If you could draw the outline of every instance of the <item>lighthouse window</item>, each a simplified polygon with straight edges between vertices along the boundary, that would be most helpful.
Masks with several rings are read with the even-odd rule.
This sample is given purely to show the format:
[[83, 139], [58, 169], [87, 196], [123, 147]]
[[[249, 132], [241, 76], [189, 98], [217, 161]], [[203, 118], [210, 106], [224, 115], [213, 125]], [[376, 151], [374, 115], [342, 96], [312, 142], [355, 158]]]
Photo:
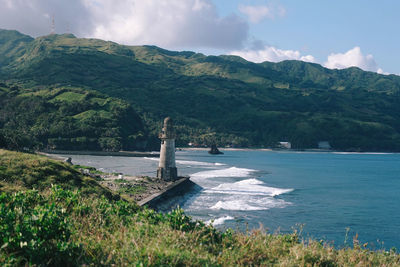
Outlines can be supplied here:
[[162, 140], [162, 144], [164, 144], [164, 140]]

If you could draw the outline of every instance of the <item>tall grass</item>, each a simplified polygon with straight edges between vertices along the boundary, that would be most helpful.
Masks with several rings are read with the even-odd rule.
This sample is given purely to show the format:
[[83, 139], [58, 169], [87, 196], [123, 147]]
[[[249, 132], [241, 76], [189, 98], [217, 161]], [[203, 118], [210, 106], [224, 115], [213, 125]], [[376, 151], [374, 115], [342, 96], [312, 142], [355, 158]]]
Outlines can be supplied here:
[[98, 184], [95, 179], [81, 174], [74, 166], [42, 156], [28, 153], [22, 153], [0, 149], [0, 191], [9, 192], [16, 192], [28, 189], [36, 189], [41, 191], [51, 188], [52, 185], [58, 185], [65, 189], [73, 190], [80, 189], [82, 193], [89, 195], [104, 195], [110, 198], [118, 198], [119, 196], [114, 194], [107, 189]]
[[305, 242], [301, 241], [296, 233], [281, 235], [268, 233], [262, 229], [241, 233], [229, 229], [224, 232], [219, 232], [214, 228], [199, 221], [193, 221], [179, 208], [165, 215], [152, 210], [139, 208], [136, 204], [123, 201], [115, 201], [102, 197], [90, 196], [54, 187], [46, 192], [31, 191], [16, 193], [2, 193], [0, 197], [0, 265], [53, 265], [136, 266], [288, 266], [400, 266], [400, 255], [393, 251], [371, 251], [358, 246], [336, 249], [331, 245], [312, 240]]

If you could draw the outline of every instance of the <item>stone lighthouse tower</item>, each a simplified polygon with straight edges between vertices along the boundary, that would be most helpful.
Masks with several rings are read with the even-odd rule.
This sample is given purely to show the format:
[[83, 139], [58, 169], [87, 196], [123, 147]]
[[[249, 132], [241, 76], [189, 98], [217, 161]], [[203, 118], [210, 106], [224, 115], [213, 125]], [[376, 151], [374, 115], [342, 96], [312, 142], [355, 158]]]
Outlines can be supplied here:
[[158, 135], [161, 140], [160, 158], [159, 165], [157, 172], [157, 177], [169, 181], [173, 181], [177, 179], [177, 170], [175, 162], [175, 139], [176, 135], [173, 126], [172, 118], [168, 117], [164, 119], [164, 124], [162, 130], [162, 132]]

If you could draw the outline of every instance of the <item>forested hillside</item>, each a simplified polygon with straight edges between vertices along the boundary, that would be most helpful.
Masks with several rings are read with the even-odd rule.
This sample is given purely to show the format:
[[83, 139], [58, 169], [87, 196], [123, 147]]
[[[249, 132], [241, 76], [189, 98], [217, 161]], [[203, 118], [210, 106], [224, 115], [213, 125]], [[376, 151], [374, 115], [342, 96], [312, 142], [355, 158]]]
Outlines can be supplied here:
[[25, 88], [15, 85], [0, 83], [0, 146], [20, 150], [25, 148], [71, 150], [98, 150], [111, 151], [144, 149], [146, 145], [145, 130], [140, 118], [128, 103], [118, 99], [107, 97], [97, 92], [70, 87], [57, 87], [51, 86], [39, 88]]
[[[46, 136], [48, 145], [59, 138], [71, 140], [63, 147], [72, 147], [72, 138], [97, 138], [97, 149], [129, 149], [143, 146], [143, 141], [147, 141], [147, 149], [155, 149], [157, 145], [156, 135], [163, 117], [170, 116], [175, 119], [179, 136], [178, 145], [185, 145], [189, 142], [201, 144], [216, 142], [220, 145], [229, 145], [252, 147], [274, 147], [278, 141], [290, 141], [294, 148], [316, 148], [318, 141], [329, 141], [334, 149], [364, 151], [400, 151], [400, 77], [393, 75], [382, 75], [355, 68], [340, 70], [329, 70], [317, 64], [294, 61], [255, 64], [235, 56], [208, 56], [192, 52], [174, 52], [151, 46], [126, 46], [100, 40], [75, 38], [72, 34], [44, 36], [34, 39], [14, 31], [1, 30], [0, 35], [0, 76], [4, 84], [15, 84], [32, 92], [29, 97], [39, 97], [36, 90], [46, 90], [48, 103], [58, 94], [52, 90], [68, 90], [68, 95], [60, 94], [63, 101], [67, 98], [80, 107], [87, 102], [85, 97], [72, 97], [73, 90], [83, 90], [77, 94], [85, 95], [84, 91], [100, 93], [103, 98], [113, 97], [113, 100], [130, 110], [127, 114], [139, 114], [144, 126], [128, 126], [139, 122], [139, 116], [127, 122], [128, 116], [118, 119], [110, 109], [106, 109], [108, 116], [96, 114], [113, 122], [112, 128], [118, 128], [120, 133], [109, 136], [103, 132], [110, 127], [103, 123], [90, 125], [95, 128], [102, 124], [105, 128], [97, 131], [96, 137], [87, 135], [94, 131], [69, 132], [67, 137], [59, 132]], [[5, 112], [2, 105], [0, 126], [7, 132], [7, 123], [14, 114]], [[81, 112], [70, 113], [71, 125], [82, 119]], [[120, 146], [111, 145], [114, 141], [98, 141], [109, 137], [119, 140]], [[25, 111], [17, 105], [16, 112]], [[129, 137], [135, 140], [128, 145]], [[134, 127], [125, 131], [125, 127]], [[58, 113], [62, 117], [66, 113]]]

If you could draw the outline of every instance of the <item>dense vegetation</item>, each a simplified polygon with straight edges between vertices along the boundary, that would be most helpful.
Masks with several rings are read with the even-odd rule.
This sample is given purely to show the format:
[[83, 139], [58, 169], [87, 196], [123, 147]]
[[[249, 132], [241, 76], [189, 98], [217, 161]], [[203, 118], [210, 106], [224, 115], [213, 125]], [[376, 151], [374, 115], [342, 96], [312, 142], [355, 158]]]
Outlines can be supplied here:
[[[366, 72], [354, 67], [342, 70], [329, 70], [317, 64], [294, 61], [255, 64], [235, 56], [207, 56], [190, 52], [173, 52], [150, 46], [124, 46], [100, 40], [77, 38], [70, 34], [45, 36], [34, 39], [14, 31], [1, 30], [0, 35], [0, 78], [9, 82], [16, 82], [27, 88], [42, 86], [47, 88], [72, 86], [84, 90], [91, 89], [111, 97], [120, 98], [130, 103], [143, 120], [149, 131], [147, 148], [156, 149], [158, 144], [156, 137], [163, 117], [172, 116], [177, 123], [179, 136], [178, 145], [185, 145], [189, 142], [200, 144], [215, 142], [220, 145], [255, 146], [262, 147], [275, 146], [278, 141], [290, 141], [293, 148], [315, 148], [319, 141], [329, 141], [333, 148], [344, 150], [400, 151], [400, 77]], [[72, 134], [69, 138], [85, 136]]]
[[21, 86], [0, 83], [0, 146], [12, 149], [32, 148], [41, 149], [76, 150], [99, 150], [112, 151], [142, 149], [146, 146], [145, 132], [143, 124], [140, 118], [128, 103], [121, 100], [105, 96], [97, 92], [69, 86], [57, 86], [29, 88]]
[[[89, 265], [98, 266], [282, 266], [399, 266], [400, 256], [394, 251], [371, 251], [364, 248], [355, 238], [353, 248], [346, 246], [337, 250], [331, 245], [322, 241], [308, 240], [304, 242], [298, 233], [284, 235], [270, 234], [262, 229], [241, 233], [230, 229], [221, 232], [203, 222], [191, 220], [180, 208], [165, 214], [160, 214], [146, 208], [140, 208], [134, 203], [109, 197], [103, 190], [87, 190], [96, 187], [90, 183], [77, 183], [76, 180], [83, 179], [71, 166], [35, 155], [4, 151], [0, 155], [0, 173], [3, 183], [0, 189], [0, 265], [5, 266], [15, 265], [64, 266]], [[5, 183], [21, 186], [15, 194], [15, 188], [5, 185]]]

